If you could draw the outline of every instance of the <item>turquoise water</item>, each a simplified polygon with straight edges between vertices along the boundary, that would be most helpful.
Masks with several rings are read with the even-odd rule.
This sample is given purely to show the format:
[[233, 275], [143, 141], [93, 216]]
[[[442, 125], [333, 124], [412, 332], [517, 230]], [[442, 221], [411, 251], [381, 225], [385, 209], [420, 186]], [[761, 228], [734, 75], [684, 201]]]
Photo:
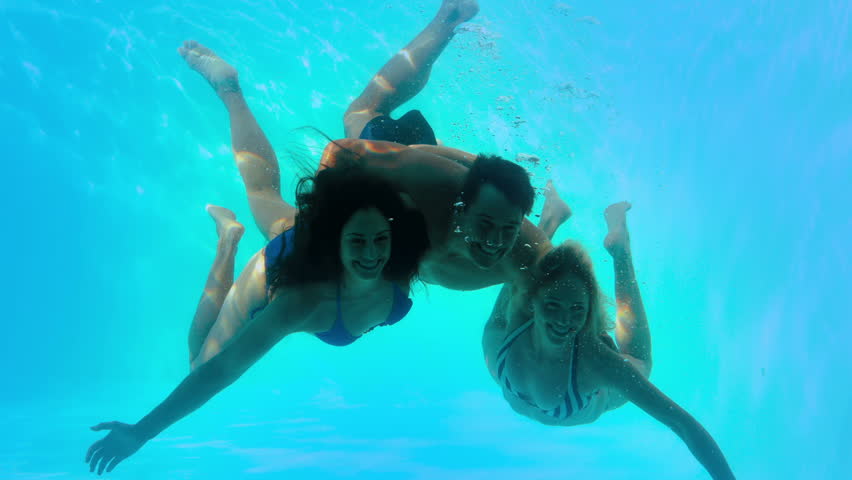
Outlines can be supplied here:
[[[846, 447], [852, 420], [852, 379], [848, 349], [852, 163], [852, 82], [848, 2], [571, 2], [482, 0], [480, 15], [449, 45], [422, 94], [403, 108], [422, 109], [445, 144], [476, 152], [538, 154], [552, 169], [535, 171], [537, 186], [551, 176], [575, 212], [557, 239], [573, 238], [590, 247], [603, 286], [612, 294], [611, 264], [601, 244], [605, 231], [602, 210], [613, 201], [631, 200], [631, 241], [655, 345], [654, 383], [701, 421], [719, 443], [739, 478], [844, 478], [852, 467]], [[310, 125], [342, 137], [341, 113], [375, 71], [431, 19], [440, 2], [177, 1], [159, 5], [126, 1], [31, 2], [0, 0], [0, 147], [7, 153], [0, 199], [7, 213], [2, 241], [7, 333], [0, 342], [3, 417], [0, 421], [0, 479], [89, 478], [84, 452], [99, 436], [86, 428], [103, 420], [136, 421], [166, 396], [188, 371], [185, 336], [214, 253], [217, 237], [203, 206], [210, 202], [232, 208], [248, 227], [237, 258], [238, 266], [264, 244], [251, 219], [230, 149], [226, 113], [205, 83], [174, 52], [185, 38], [202, 41], [239, 68], [246, 96], [279, 153], [300, 148], [294, 128]], [[540, 426], [511, 412], [484, 367], [479, 340], [497, 288], [465, 293], [430, 287], [416, 291], [414, 312], [396, 327], [378, 330], [347, 348], [335, 349], [307, 336], [288, 338], [236, 384], [121, 464], [111, 475], [115, 479], [286, 478], [418, 479], [709, 478], [676, 436], [631, 404], [606, 415], [593, 425], [569, 428]], [[281, 154], [284, 190], [293, 186], [296, 172]]]

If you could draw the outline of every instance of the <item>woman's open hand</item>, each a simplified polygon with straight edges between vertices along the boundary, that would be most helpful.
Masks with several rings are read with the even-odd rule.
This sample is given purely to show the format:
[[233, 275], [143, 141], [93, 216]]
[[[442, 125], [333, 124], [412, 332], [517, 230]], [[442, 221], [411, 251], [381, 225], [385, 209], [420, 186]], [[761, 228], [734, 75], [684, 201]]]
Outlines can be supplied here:
[[94, 431], [111, 430], [108, 435], [92, 444], [87, 453], [85, 462], [90, 464], [90, 472], [94, 472], [96, 467], [100, 476], [104, 471], [110, 472], [122, 461], [134, 453], [147, 442], [134, 431], [134, 425], [114, 421], [102, 423], [90, 428]]

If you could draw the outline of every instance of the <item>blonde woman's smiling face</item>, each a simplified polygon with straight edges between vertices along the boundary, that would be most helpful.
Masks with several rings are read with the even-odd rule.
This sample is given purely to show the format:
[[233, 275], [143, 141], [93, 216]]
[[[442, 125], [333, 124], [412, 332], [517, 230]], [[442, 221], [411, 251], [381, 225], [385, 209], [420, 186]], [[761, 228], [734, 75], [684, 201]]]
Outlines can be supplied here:
[[590, 295], [582, 280], [577, 275], [570, 273], [562, 276], [541, 286], [532, 297], [532, 303], [535, 327], [539, 334], [553, 344], [563, 344], [573, 339], [586, 323], [589, 312]]

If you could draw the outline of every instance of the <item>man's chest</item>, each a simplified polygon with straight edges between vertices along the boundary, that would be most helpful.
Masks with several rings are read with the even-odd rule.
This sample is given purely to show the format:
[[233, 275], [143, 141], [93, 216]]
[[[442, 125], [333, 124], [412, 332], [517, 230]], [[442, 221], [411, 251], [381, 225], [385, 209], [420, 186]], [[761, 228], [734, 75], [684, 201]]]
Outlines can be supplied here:
[[438, 285], [449, 289], [462, 291], [475, 290], [501, 283], [505, 281], [501, 269], [483, 269], [477, 266], [467, 259], [460, 256], [448, 254], [442, 251], [432, 251], [426, 255], [421, 263], [420, 274], [421, 279], [427, 283]]

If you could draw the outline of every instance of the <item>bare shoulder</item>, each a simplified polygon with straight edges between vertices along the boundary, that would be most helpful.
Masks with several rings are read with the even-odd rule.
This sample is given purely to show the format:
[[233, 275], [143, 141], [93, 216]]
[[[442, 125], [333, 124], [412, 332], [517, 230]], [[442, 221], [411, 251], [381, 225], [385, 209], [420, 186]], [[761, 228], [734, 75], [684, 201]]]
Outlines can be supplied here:
[[552, 245], [544, 233], [530, 222], [524, 218], [519, 235], [511, 252], [501, 261], [501, 266], [508, 281], [512, 282], [521, 289], [529, 285], [533, 268], [537, 261], [552, 249]]
[[495, 346], [505, 336], [509, 321], [508, 301], [504, 297], [504, 291], [503, 290], [494, 305], [492, 312], [485, 324], [483, 335], [483, 346], [487, 351], [489, 346]]
[[500, 347], [507, 334], [510, 323], [510, 319], [514, 316], [512, 312], [513, 298], [514, 290], [510, 284], [506, 284], [502, 288], [496, 300], [490, 316], [485, 324], [482, 341], [483, 352], [485, 356], [486, 363], [493, 377], [497, 380], [496, 367], [496, 358]]
[[552, 249], [552, 245], [546, 234], [540, 229], [527, 219], [523, 219], [518, 240], [518, 246], [523, 247], [528, 257], [535, 259], [539, 258]]
[[[503, 285], [484, 330], [483, 337], [483, 347], [490, 369], [503, 342], [509, 333], [522, 325], [530, 319], [529, 299], [526, 295], [526, 291], [513, 284], [508, 283]], [[491, 372], [496, 377], [497, 373]]]

